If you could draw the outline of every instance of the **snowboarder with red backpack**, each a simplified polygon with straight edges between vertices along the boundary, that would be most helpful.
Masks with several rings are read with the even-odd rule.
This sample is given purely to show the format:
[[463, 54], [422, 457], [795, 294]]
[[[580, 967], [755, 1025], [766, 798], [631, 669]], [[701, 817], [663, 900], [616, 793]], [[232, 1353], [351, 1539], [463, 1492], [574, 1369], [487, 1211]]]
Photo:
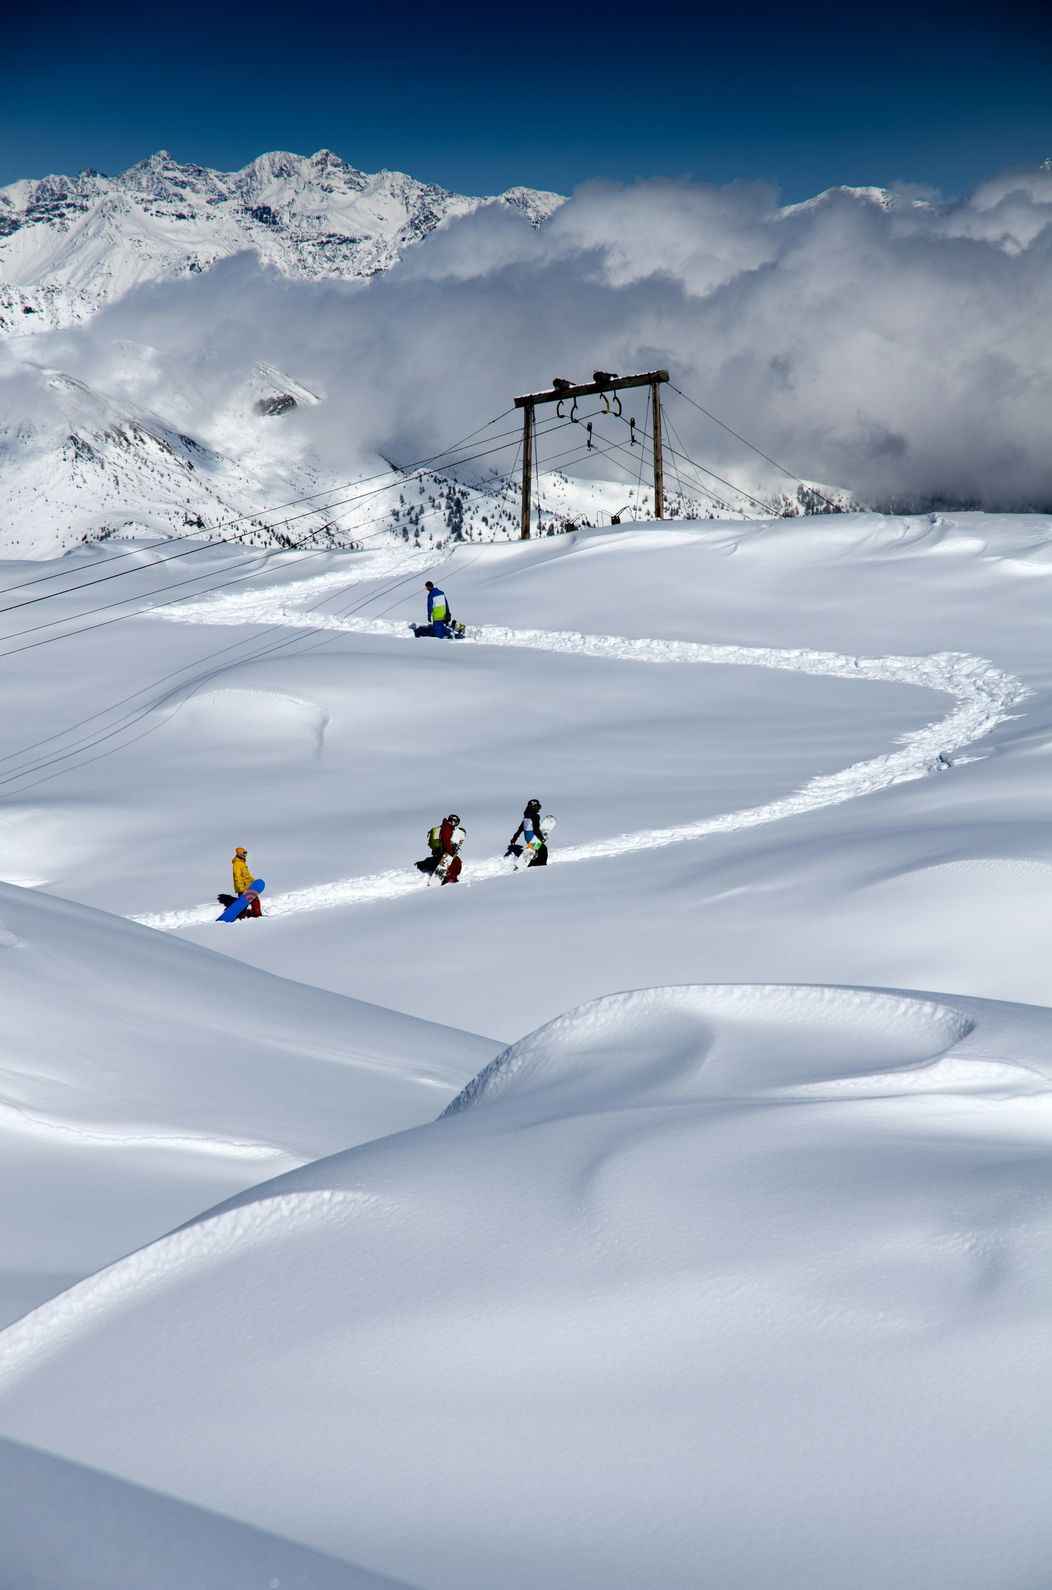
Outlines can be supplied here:
[[456, 814], [450, 814], [439, 824], [429, 829], [427, 837], [431, 853], [429, 857], [415, 864], [419, 870], [440, 878], [442, 885], [459, 882], [462, 866], [459, 851], [466, 837], [466, 831], [460, 825], [460, 817]]

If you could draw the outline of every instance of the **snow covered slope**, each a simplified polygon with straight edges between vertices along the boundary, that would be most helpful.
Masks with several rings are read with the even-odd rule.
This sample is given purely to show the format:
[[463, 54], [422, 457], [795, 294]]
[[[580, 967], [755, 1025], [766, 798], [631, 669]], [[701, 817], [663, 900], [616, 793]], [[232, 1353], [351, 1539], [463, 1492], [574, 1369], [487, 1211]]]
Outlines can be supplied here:
[[[362, 173], [326, 149], [308, 158], [283, 151], [262, 155], [239, 172], [225, 173], [177, 161], [163, 150], [112, 178], [87, 169], [74, 177], [55, 175], [0, 187], [0, 278], [21, 288], [66, 289], [69, 295], [52, 309], [52, 322], [64, 323], [117, 298], [139, 284], [198, 272], [247, 248], [287, 276], [306, 279], [367, 277], [388, 267], [445, 220], [493, 203], [518, 213], [532, 225], [539, 225], [564, 201], [557, 195], [517, 187], [492, 199], [463, 197], [397, 172]], [[0, 315], [0, 329], [25, 333], [39, 328], [49, 316], [38, 304], [28, 316], [17, 306]]]
[[[1045, 581], [1052, 542], [1047, 518], [971, 516], [905, 519], [853, 515], [758, 526], [651, 527], [465, 550], [431, 568], [477, 636], [452, 649], [413, 640], [403, 623], [421, 615], [426, 558], [404, 552], [272, 562], [269, 578], [170, 610], [187, 622], [129, 621], [127, 647], [149, 648], [156, 676], [216, 651], [196, 687], [192, 670], [7, 769], [6, 860], [16, 835], [41, 834], [38, 872], [56, 890], [109, 909], [168, 922], [212, 945], [214, 930], [193, 925], [210, 893], [202, 866], [189, 881], [181, 855], [207, 856], [216, 822], [231, 823], [242, 795], [218, 761], [234, 735], [255, 769], [254, 838], [271, 874], [274, 913], [265, 936], [225, 943], [264, 967], [507, 1038], [612, 985], [673, 980], [840, 981], [946, 989], [1042, 1003], [1052, 988], [1043, 944], [1051, 926], [1043, 744], [1052, 731]], [[445, 807], [463, 815], [469, 831], [464, 888], [453, 901], [414, 894], [424, 830]], [[536, 795], [560, 818], [557, 860], [544, 879], [489, 877], [528, 797]], [[167, 814], [139, 878], [115, 877], [108, 863], [112, 770], [140, 780], [149, 809], [125, 819], [136, 835], [151, 832], [150, 810]], [[43, 650], [10, 726], [12, 748], [37, 740], [33, 722], [64, 728], [56, 671], [90, 655], [91, 635]], [[455, 730], [437, 767], [430, 761], [435, 696], [455, 704]], [[551, 946], [542, 979], [522, 979], [508, 938]], [[453, 920], [464, 971], [451, 980], [434, 948], [439, 925]], [[59, 791], [89, 813], [70, 844]], [[306, 831], [296, 815], [308, 780], [315, 823]], [[107, 704], [129, 694], [107, 674]]]
[[401, 1590], [394, 1581], [321, 1555], [277, 1537], [17, 1443], [0, 1441], [0, 1536], [4, 1587], [91, 1590], [204, 1590], [280, 1590]]
[[1052, 1023], [1048, 1010], [840, 988], [685, 987], [615, 995], [566, 1015], [500, 1055], [439, 1122], [295, 1171], [242, 1196], [73, 1290], [0, 1336], [0, 1423], [9, 1434], [434, 1590], [516, 1590], [747, 1584], [753, 1590], [876, 1590], [1035, 1584], [1052, 1545], [1046, 1488], [1049, 1442], [1050, 1181], [1047, 1151]]
[[[1040, 1003], [1050, 996], [1046, 740], [1052, 735], [1052, 681], [1045, 628], [1052, 531], [1047, 518], [969, 515], [906, 519], [846, 515], [774, 525], [651, 527], [473, 548], [443, 559], [397, 548], [303, 561], [282, 553], [242, 583], [178, 605], [20, 653], [20, 688], [9, 702], [0, 757], [0, 874], [121, 914], [158, 920], [275, 972], [506, 1039], [609, 987], [671, 980], [834, 981], [931, 988]], [[245, 842], [271, 884], [273, 913], [262, 934], [233, 940], [203, 922], [232, 843]], [[529, 796], [559, 816], [558, 860], [543, 878], [490, 876]], [[450, 808], [466, 820], [465, 888], [417, 893], [425, 829]], [[429, 572], [477, 634], [451, 648], [411, 638]], [[133, 613], [163, 580], [144, 560], [124, 587]], [[543, 978], [520, 977], [519, 944], [549, 945]], [[194, 559], [203, 584], [231, 579], [227, 552]], [[435, 702], [449, 703], [454, 722], [435, 759]], [[436, 946], [451, 922], [460, 958], [453, 977]], [[85, 592], [46, 604], [56, 621], [82, 612]], [[134, 848], [136, 867], [113, 864], [122, 842]], [[12, 612], [10, 635], [33, 620]]]
[[[10, 1107], [0, 1155], [11, 1280], [50, 1300], [0, 1333], [0, 1437], [45, 1448], [59, 1466], [87, 1464], [109, 1476], [134, 1550], [141, 1488], [424, 1590], [680, 1590], [742, 1584], [753, 1590], [1033, 1590], [1049, 1558], [1052, 988], [1052, 669], [1047, 620], [1052, 520], [1040, 515], [843, 515], [775, 522], [638, 526], [431, 554], [408, 546], [258, 558], [246, 572], [230, 549], [206, 549], [190, 586], [170, 593], [154, 548], [83, 549], [42, 577], [39, 563], [0, 567], [4, 603], [48, 589], [49, 602], [5, 614], [0, 761], [0, 876], [6, 877], [0, 996], [18, 1016], [0, 1080]], [[206, 920], [236, 842], [269, 879], [264, 920], [226, 929]], [[468, 830], [462, 885], [428, 889], [415, 867], [430, 823], [453, 808]], [[549, 868], [509, 874], [502, 855], [527, 798], [559, 816]], [[414, 639], [429, 575], [473, 630], [457, 644]], [[127, 605], [92, 619], [97, 566]], [[49, 1560], [28, 1522], [16, 1537], [29, 1563]]]
[[[429, 1119], [496, 1046], [484, 1040], [252, 971], [93, 910], [31, 891], [0, 885], [0, 999], [5, 1013], [0, 1081], [0, 1198], [9, 1213], [0, 1242], [0, 1320], [9, 1320], [75, 1279], [161, 1233], [222, 1193], [331, 1150]], [[256, 931], [253, 923], [224, 926], [230, 932]]]
[[[318, 492], [318, 476], [308, 461], [280, 457], [267, 448], [266, 416], [253, 416], [246, 400], [240, 420], [246, 445], [225, 452], [203, 442], [125, 397], [115, 398], [59, 370], [33, 371], [34, 401], [0, 427], [0, 492], [7, 547], [18, 556], [46, 557], [89, 540], [101, 540], [115, 534], [166, 535], [218, 529], [247, 543], [278, 544], [289, 538], [274, 504]], [[314, 530], [318, 545], [342, 535], [324, 513], [303, 516], [294, 527], [297, 540]], [[260, 383], [278, 394], [288, 383]]]
[[88, 317], [95, 307], [91, 295], [47, 282], [31, 288], [0, 279], [0, 334], [23, 336], [35, 331], [48, 330], [73, 324]]

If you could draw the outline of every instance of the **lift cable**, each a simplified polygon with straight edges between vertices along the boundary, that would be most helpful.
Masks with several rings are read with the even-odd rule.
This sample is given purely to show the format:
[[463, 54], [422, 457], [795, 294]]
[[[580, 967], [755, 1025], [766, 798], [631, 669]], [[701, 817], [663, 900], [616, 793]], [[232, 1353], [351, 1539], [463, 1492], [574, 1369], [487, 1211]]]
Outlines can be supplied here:
[[[390, 465], [387, 469], [351, 482], [337, 483], [318, 492], [300, 497], [272, 507], [263, 507], [226, 521], [215, 527], [210, 539], [202, 543], [201, 549], [223, 543], [222, 532], [249, 521], [258, 519], [267, 514], [280, 512], [354, 486], [369, 484], [388, 475], [405, 475], [419, 470], [452, 452], [457, 451], [489, 427], [515, 411], [508, 409], [442, 451], [405, 466]], [[0, 595], [57, 579], [76, 571], [62, 570], [0, 588]], [[96, 567], [138, 555], [136, 548], [91, 561], [88, 568]], [[164, 537], [164, 545], [177, 544], [189, 539], [199, 538], [200, 526], [174, 537]], [[326, 505], [310, 511], [321, 513], [328, 512]], [[263, 529], [279, 528], [270, 526], [259, 526]], [[498, 435], [512, 435], [511, 430]]]
[[[55, 627], [64, 623], [69, 623], [74, 619], [109, 610], [115, 607], [123, 606], [128, 603], [144, 599], [140, 596], [133, 595], [128, 597], [92, 608], [87, 608], [76, 614], [51, 620], [38, 625], [30, 626], [6, 636], [0, 638], [0, 645], [24, 635]], [[277, 552], [297, 550], [321, 534], [325, 526], [315, 528], [300, 541], [287, 548], [270, 548], [252, 552], [244, 558], [227, 565], [227, 569], [240, 567], [247, 563], [258, 562], [261, 557], [265, 561]], [[179, 588], [186, 585], [195, 584], [210, 577], [207, 570], [199, 574], [191, 576], [187, 579], [173, 582], [167, 585], [162, 586], [150, 592], [144, 593], [146, 597], [159, 596], [162, 592]], [[481, 458], [489, 456], [493, 453], [502, 451], [513, 444], [509, 442], [499, 447], [485, 449], [478, 453], [465, 456], [455, 461], [459, 465], [470, 462], [474, 462]], [[355, 551], [364, 539], [370, 539], [359, 536], [352, 536], [354, 546], [335, 549], [329, 547], [322, 549], [318, 556], [334, 550]], [[30, 600], [34, 601], [49, 600], [60, 596], [69, 594], [80, 587], [70, 587], [60, 592], [49, 593], [47, 597], [38, 597]], [[568, 420], [557, 423], [550, 427], [550, 433], [564, 428], [569, 424]], [[25, 647], [0, 650], [0, 657], [11, 655]], [[237, 582], [222, 582], [222, 584], [214, 587], [208, 587], [202, 591], [191, 595], [205, 595], [210, 588], [220, 589], [223, 585]], [[89, 585], [99, 583], [118, 576], [107, 576], [97, 581], [83, 582]], [[173, 559], [159, 559], [154, 562], [166, 562], [188, 554], [182, 553], [173, 555]], [[382, 515], [382, 519], [387, 519], [390, 515]], [[29, 604], [12, 604], [16, 607]], [[149, 611], [148, 607], [137, 611]], [[367, 492], [366, 496], [376, 494]], [[203, 550], [203, 548], [194, 548], [193, 550]], [[9, 610], [0, 608], [0, 612]], [[72, 631], [69, 633], [78, 633], [81, 631]], [[373, 523], [378, 522], [374, 520], [366, 523]], [[64, 636], [53, 637], [59, 639]], [[244, 578], [254, 577], [250, 575]]]
[[[200, 542], [182, 551], [151, 559], [148, 563], [136, 565], [134, 569], [128, 569], [87, 580], [65, 587], [58, 591], [50, 592], [21, 600], [0, 609], [0, 614], [27, 606], [55, 599], [102, 583], [106, 583], [163, 564], [191, 556], [219, 545], [229, 545], [229, 541], [223, 542], [208, 541]], [[325, 510], [312, 508], [286, 518], [275, 525], [266, 527], [271, 531], [275, 531], [302, 518], [315, 516], [322, 512], [330, 513], [333, 509], [370, 498], [394, 489], [399, 485], [421, 477], [425, 471], [421, 468], [410, 474], [365, 492], [356, 493], [327, 506]], [[505, 450], [514, 444], [510, 441], [454, 460], [443, 467], [450, 469]], [[552, 425], [549, 430], [557, 430], [569, 422], [560, 422]], [[320, 534], [330, 526], [322, 525], [315, 530], [314, 535]], [[282, 549], [264, 548], [264, 554], [269, 551]], [[346, 532], [353, 538], [353, 529]], [[259, 556], [258, 551], [251, 556]], [[24, 633], [28, 631], [20, 631], [15, 633]], [[130, 554], [121, 554], [122, 557]], [[74, 571], [62, 571], [68, 573]]]
[[696, 409], [779, 471], [795, 481], [823, 501], [835, 512], [843, 512], [843, 508], [810, 483], [803, 480], [792, 471], [772, 458], [738, 432], [724, 422], [671, 382], [669, 382], [670, 388]]

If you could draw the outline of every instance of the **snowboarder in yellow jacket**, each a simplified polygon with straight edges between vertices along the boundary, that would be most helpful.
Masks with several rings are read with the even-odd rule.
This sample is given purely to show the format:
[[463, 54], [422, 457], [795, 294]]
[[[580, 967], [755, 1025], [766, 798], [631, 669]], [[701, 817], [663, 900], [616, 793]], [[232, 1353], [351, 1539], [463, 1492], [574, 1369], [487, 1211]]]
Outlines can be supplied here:
[[[236, 897], [242, 894], [251, 886], [255, 876], [249, 867], [247, 859], [247, 851], [245, 847], [237, 847], [232, 860], [233, 884]], [[260, 903], [257, 897], [251, 901], [244, 914], [250, 913], [257, 918], [262, 915]]]
[[236, 895], [240, 895], [251, 886], [253, 875], [247, 864], [247, 851], [245, 847], [237, 847], [232, 861], [233, 883]]

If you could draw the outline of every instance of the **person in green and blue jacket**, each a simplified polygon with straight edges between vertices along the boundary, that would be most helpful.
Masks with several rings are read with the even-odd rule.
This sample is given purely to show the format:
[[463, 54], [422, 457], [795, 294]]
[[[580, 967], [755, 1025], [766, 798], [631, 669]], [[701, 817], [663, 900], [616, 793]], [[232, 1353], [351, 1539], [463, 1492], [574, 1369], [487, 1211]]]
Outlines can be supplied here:
[[448, 623], [450, 612], [444, 592], [430, 581], [424, 582], [428, 595], [427, 610], [433, 636], [440, 638], [449, 638], [450, 634]]

